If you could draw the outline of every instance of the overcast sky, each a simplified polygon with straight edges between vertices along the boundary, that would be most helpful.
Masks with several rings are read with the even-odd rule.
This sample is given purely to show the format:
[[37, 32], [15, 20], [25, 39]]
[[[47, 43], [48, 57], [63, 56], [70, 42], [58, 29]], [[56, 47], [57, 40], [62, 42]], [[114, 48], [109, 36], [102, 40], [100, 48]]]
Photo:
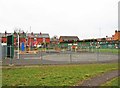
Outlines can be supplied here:
[[9, 32], [14, 32], [12, 31], [16, 28], [20, 28], [26, 32], [26, 31], [30, 32], [30, 25], [31, 27], [31, 32], [38, 33], [36, 32], [49, 33], [51, 37], [54, 35], [59, 35], [57, 36], [66, 35], [70, 35], [74, 36], [75, 35], [79, 37], [81, 39], [96, 38], [100, 37], [111, 36], [113, 35], [115, 30], [118, 29], [118, 1], [120, 0], [0, 0], [0, 32], [5, 32], [6, 29], [8, 33]]

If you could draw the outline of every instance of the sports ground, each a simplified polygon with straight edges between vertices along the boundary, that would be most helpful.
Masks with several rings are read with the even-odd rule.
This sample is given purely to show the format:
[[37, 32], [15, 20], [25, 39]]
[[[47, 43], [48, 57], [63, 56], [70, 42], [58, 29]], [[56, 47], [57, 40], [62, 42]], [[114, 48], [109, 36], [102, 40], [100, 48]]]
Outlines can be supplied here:
[[[10, 59], [3, 59], [2, 64], [2, 78], [3, 86], [20, 86], [24, 87], [31, 86], [39, 86], [43, 87], [47, 86], [51, 88], [52, 87], [56, 87], [60, 86], [63, 87], [82, 86], [90, 86], [86, 84], [91, 84], [91, 86], [105, 86], [109, 85], [110, 86], [117, 86], [118, 83], [119, 85], [118, 81], [117, 76], [118, 78], [118, 55], [117, 53], [103, 52], [72, 52], [66, 51], [60, 52], [50, 51], [48, 52], [39, 52], [36, 54], [22, 54], [20, 55], [20, 59], [14, 58], [12, 61], [13, 66], [9, 66], [10, 62]], [[99, 79], [102, 78], [103, 77], [102, 81], [95, 79]], [[94, 84], [95, 80], [98, 84], [96, 85]], [[94, 81], [89, 81], [89, 79], [93, 80]], [[116, 81], [115, 79], [116, 77]]]

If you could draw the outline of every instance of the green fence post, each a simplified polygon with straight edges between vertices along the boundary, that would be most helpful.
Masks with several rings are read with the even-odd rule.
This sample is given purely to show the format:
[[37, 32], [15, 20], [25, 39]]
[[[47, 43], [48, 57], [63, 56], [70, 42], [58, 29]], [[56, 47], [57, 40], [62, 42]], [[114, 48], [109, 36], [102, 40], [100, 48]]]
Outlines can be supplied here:
[[7, 57], [11, 58], [10, 59], [10, 63], [12, 66], [12, 60], [14, 57], [14, 36], [13, 35], [9, 35], [8, 37], [7, 35]]

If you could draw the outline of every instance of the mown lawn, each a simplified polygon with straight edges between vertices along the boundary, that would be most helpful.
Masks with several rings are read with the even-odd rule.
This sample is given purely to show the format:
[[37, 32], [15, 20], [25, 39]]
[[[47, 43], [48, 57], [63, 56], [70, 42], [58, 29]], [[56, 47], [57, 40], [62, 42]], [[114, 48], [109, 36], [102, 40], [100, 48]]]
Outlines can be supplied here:
[[117, 77], [109, 81], [102, 85], [103, 86], [119, 86], [120, 88], [120, 82], [119, 84], [120, 80], [120, 77]]
[[72, 86], [77, 84], [88, 78], [96, 75], [99, 74], [112, 70], [118, 69], [118, 64], [116, 63], [112, 63], [114, 64], [89, 64], [73, 65], [43, 65], [35, 67], [21, 67], [17, 68], [15, 67], [7, 68], [3, 68], [2, 72], [3, 72], [2, 80], [3, 86]]

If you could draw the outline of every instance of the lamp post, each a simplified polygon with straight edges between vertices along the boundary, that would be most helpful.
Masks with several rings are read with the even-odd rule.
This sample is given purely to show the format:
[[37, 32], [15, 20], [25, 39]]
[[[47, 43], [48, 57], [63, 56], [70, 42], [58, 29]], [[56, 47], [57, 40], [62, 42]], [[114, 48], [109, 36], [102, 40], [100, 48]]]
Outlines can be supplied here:
[[[31, 45], [32, 47], [31, 40], [31, 25], [30, 28], [30, 45], [29, 46], [31, 52]], [[32, 31], [32, 33], [33, 33], [33, 32]]]
[[21, 29], [20, 28], [18, 29], [17, 27], [16, 31], [17, 35], [17, 43], [18, 41], [17, 45], [18, 43], [17, 48], [18, 46], [17, 51], [17, 59], [19, 59], [19, 40], [20, 42], [19, 38], [20, 38], [19, 34]]

